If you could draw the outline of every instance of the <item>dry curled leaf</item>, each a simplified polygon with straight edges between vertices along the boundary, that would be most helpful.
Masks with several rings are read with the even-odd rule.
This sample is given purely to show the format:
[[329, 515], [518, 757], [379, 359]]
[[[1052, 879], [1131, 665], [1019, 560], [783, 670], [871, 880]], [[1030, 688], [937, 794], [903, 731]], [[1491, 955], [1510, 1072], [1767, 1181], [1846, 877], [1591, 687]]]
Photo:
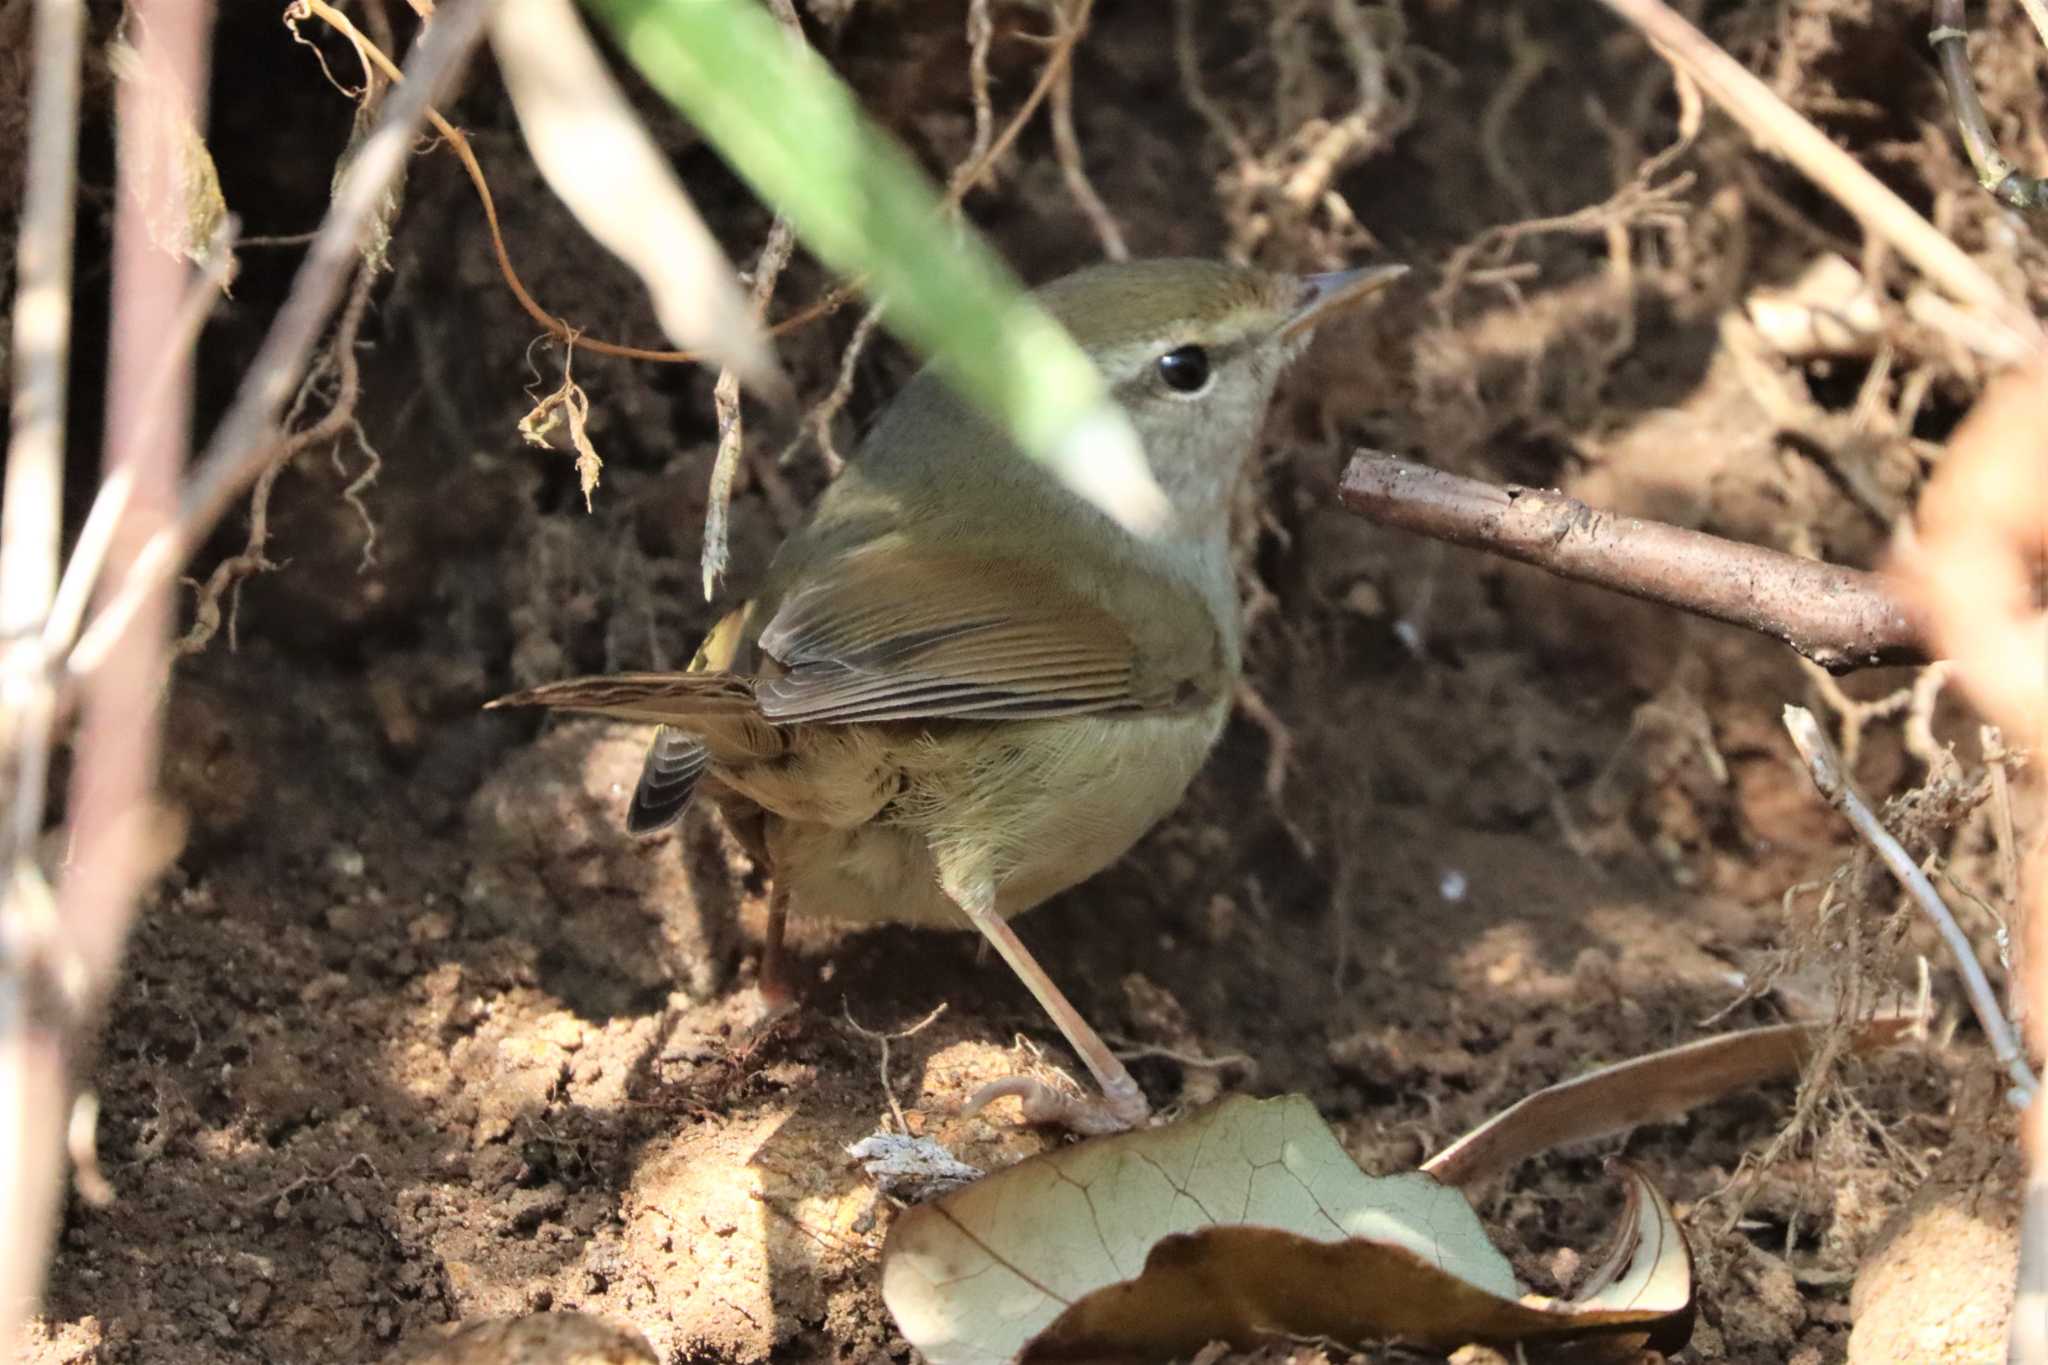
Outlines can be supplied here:
[[[221, 229], [228, 212], [213, 157], [193, 117], [191, 95], [145, 59], [124, 34], [111, 40], [105, 49], [109, 70], [132, 94], [137, 106], [131, 120], [136, 132], [132, 148], [124, 143], [123, 156], [133, 150], [140, 170], [135, 181], [151, 243], [166, 253], [204, 267], [213, 251], [222, 249]], [[232, 263], [225, 278], [233, 279]]]
[[564, 441], [574, 453], [580, 488], [585, 500], [587, 513], [592, 509], [592, 495], [599, 482], [602, 462], [588, 435], [587, 428], [590, 407], [587, 395], [565, 370], [563, 381], [557, 389], [541, 399], [519, 422], [518, 430], [527, 443], [545, 449], [562, 449]]
[[1620, 1232], [1589, 1287], [1571, 1301], [1526, 1295], [1461, 1194], [1425, 1174], [1368, 1177], [1350, 1160], [1308, 1100], [1293, 1096], [1275, 1100], [1230, 1099], [1175, 1126], [1135, 1132], [1049, 1153], [905, 1213], [892, 1230], [883, 1258], [883, 1297], [904, 1333], [934, 1365], [988, 1365], [1015, 1360], [1159, 1360], [1191, 1354], [1213, 1339], [1251, 1348], [1279, 1334], [1357, 1342], [1395, 1339], [1447, 1349], [1470, 1342], [1572, 1338], [1624, 1331], [1668, 1349], [1689, 1335], [1692, 1299], [1690, 1256], [1668, 1204], [1633, 1173]]
[[[1797, 1072], [1825, 1041], [1827, 1025], [1789, 1024], [1752, 1028], [1700, 1040], [1599, 1069], [1530, 1095], [1449, 1145], [1422, 1168], [1449, 1185], [1467, 1189], [1540, 1152], [1602, 1137], [1647, 1123], [1672, 1121], [1694, 1108], [1738, 1090]], [[1924, 1023], [1918, 1016], [1890, 1015], [1870, 1019], [1853, 1029], [1848, 1046], [1855, 1052], [1874, 1050], [1897, 1041]]]

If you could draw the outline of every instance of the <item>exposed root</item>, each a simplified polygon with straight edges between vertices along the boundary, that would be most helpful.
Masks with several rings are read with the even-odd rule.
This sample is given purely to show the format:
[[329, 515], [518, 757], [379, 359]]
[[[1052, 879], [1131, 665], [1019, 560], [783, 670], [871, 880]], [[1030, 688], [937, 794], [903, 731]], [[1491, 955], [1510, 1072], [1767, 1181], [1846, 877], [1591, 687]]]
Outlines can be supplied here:
[[[1061, 69], [1052, 91], [1050, 114], [1051, 128], [1056, 155], [1070, 195], [1101, 243], [1105, 256], [1112, 261], [1126, 261], [1130, 254], [1120, 227], [1087, 175], [1073, 120], [1073, 75], [1071, 63]], [[1075, 22], [1065, 7], [1054, 9], [1062, 34]]]
[[969, 49], [969, 74], [974, 130], [970, 151], [949, 178], [949, 187], [957, 200], [974, 187], [974, 176], [992, 180], [993, 166], [989, 156], [994, 127], [988, 66], [994, 31], [990, 0], [969, 0], [966, 26]]
[[1520, 217], [1531, 220], [1538, 216], [1537, 202], [1506, 146], [1506, 133], [1521, 102], [1551, 65], [1554, 55], [1549, 45], [1530, 37], [1524, 10], [1511, 7], [1503, 13], [1511, 67], [1486, 106], [1480, 121], [1480, 149], [1489, 177], [1507, 193]]
[[[1690, 171], [1658, 179], [1672, 162], [1690, 147], [1697, 124], [1681, 130], [1678, 140], [1642, 164], [1634, 177], [1605, 201], [1562, 215], [1528, 219], [1490, 228], [1452, 253], [1443, 269], [1442, 280], [1429, 296], [1432, 307], [1448, 320], [1453, 300], [1469, 281], [1474, 269], [1503, 266], [1517, 243], [1547, 234], [1598, 235], [1615, 244], [1615, 234], [1646, 225], [1680, 233], [1685, 225], [1683, 201], [1697, 179]], [[1629, 261], [1625, 253], [1611, 258], [1612, 268], [1626, 275]]]
[[856, 1035], [877, 1045], [879, 1055], [877, 1063], [880, 1084], [898, 1132], [908, 1135], [912, 1132], [893, 1088], [889, 1070], [891, 1042], [909, 1039], [922, 1032], [944, 1014], [948, 1006], [942, 1002], [915, 1023], [894, 1031], [883, 1031], [866, 1028], [852, 1017], [850, 1004], [843, 1005], [844, 1021]]
[[[361, 393], [356, 344], [376, 275], [366, 266], [360, 266], [328, 347], [309, 371], [285, 425], [289, 426], [331, 370], [335, 386], [328, 410], [315, 424], [285, 438], [260, 474], [251, 493], [248, 534], [242, 551], [216, 565], [205, 581], [197, 585], [193, 623], [175, 647], [175, 657], [185, 657], [203, 650], [220, 630], [226, 597], [230, 650], [238, 648], [237, 611], [240, 585], [247, 579], [277, 567], [267, 556], [269, 502], [278, 476], [304, 451], [334, 440], [356, 427], [355, 409]], [[361, 443], [372, 464], [343, 494], [363, 518], [370, 535], [365, 547], [365, 563], [375, 540], [375, 528], [359, 495], [381, 465], [366, 442]]]
[[[1773, 954], [1746, 994], [1753, 998], [1806, 961], [1826, 964], [1831, 1024], [1802, 1077], [1792, 1117], [1761, 1152], [1747, 1158], [1722, 1195], [1730, 1199], [1730, 1229], [1755, 1193], [1757, 1180], [1787, 1154], [1812, 1141], [1837, 1120], [1855, 1117], [1842, 1087], [1842, 1060], [1849, 1055], [1852, 1031], [1903, 990], [1900, 970], [1908, 932], [1917, 919], [1878, 855], [1868, 843], [1860, 843], [1824, 883], [1803, 883], [1785, 892], [1788, 948]], [[1879, 819], [1913, 858], [1924, 863], [1938, 854], [1992, 790], [1988, 774], [1974, 779], [1932, 771], [1919, 787], [1886, 801]], [[1797, 895], [1818, 888], [1822, 893], [1812, 917], [1802, 922], [1792, 917]]]
[[[1372, 245], [1374, 240], [1333, 186], [1338, 174], [1384, 149], [1414, 118], [1417, 98], [1401, 13], [1392, 6], [1362, 6], [1355, 0], [1327, 0], [1321, 25], [1308, 22], [1308, 0], [1276, 7], [1267, 29], [1274, 84], [1271, 98], [1255, 106], [1270, 112], [1251, 133], [1207, 90], [1194, 22], [1198, 11], [1192, 0], [1178, 0], [1175, 9], [1175, 58], [1183, 97], [1210, 129], [1228, 159], [1216, 185], [1230, 233], [1227, 256], [1247, 261], [1270, 241], [1281, 244], [1276, 254], [1336, 267]], [[1320, 57], [1328, 46], [1353, 77], [1348, 88], [1330, 82]]]
[[838, 448], [833, 433], [833, 423], [851, 396], [859, 363], [882, 316], [883, 306], [877, 303], [864, 313], [842, 353], [839, 369], [833, 388], [806, 413], [798, 433], [778, 456], [775, 462], [779, 467], [793, 463], [807, 441], [815, 440], [828, 476], [836, 478], [846, 462]]
[[[728, 564], [729, 506], [745, 438], [737, 374], [729, 368], [721, 370], [713, 392], [719, 441], [709, 484], [701, 558], [701, 576], [705, 599], [711, 600]], [[794, 235], [785, 218], [777, 216], [755, 266], [751, 295], [756, 317], [764, 315], [774, 289], [794, 250]]]
[[[369, 440], [359, 419], [352, 419], [349, 425], [358, 451], [365, 459], [364, 467], [343, 489], [340, 496], [355, 511], [364, 530], [364, 540], [359, 561], [359, 573], [375, 566], [379, 532], [363, 494], [376, 483], [383, 466], [382, 457]], [[332, 449], [331, 460], [336, 473], [344, 478], [348, 477], [338, 444]]]

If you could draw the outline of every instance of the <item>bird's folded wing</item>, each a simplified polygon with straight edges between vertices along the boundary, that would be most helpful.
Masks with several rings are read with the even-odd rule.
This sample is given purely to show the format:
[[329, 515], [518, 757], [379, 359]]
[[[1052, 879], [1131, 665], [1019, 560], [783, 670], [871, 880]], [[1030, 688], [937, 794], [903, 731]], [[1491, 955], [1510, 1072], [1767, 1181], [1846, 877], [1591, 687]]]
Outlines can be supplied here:
[[1161, 677], [1118, 618], [1067, 584], [1052, 567], [961, 555], [856, 552], [807, 574], [805, 584], [785, 598], [759, 638], [761, 651], [786, 671], [775, 677], [765, 668], [755, 687], [761, 714], [774, 722], [848, 722], [947, 718], [1019, 719], [1150, 708], [1181, 700], [1181, 679]]
[[[853, 552], [806, 575], [806, 583], [785, 597], [758, 640], [762, 666], [756, 677], [717, 671], [625, 673], [565, 680], [497, 699], [490, 706], [541, 705], [718, 732], [723, 747], [773, 753], [781, 748], [759, 725], [936, 719], [1023, 719], [1173, 707], [1209, 697], [1220, 673], [1190, 664], [1214, 656], [1214, 627], [1193, 597], [1167, 587], [1147, 600], [1159, 617], [1186, 614], [1207, 645], [1181, 659], [1146, 658], [1131, 629], [1046, 567], [1020, 561], [900, 552]], [[1187, 638], [1191, 630], [1161, 631], [1151, 622], [1150, 638]]]

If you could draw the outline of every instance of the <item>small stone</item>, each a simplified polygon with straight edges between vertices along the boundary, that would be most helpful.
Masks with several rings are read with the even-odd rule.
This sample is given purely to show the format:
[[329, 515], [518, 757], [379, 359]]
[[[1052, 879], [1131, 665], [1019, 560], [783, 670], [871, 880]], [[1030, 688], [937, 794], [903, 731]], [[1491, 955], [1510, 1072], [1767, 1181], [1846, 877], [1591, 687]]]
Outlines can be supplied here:
[[346, 939], [353, 941], [362, 941], [377, 929], [376, 917], [362, 906], [344, 903], [333, 906], [326, 913], [324, 919], [329, 930]]
[[452, 912], [445, 910], [433, 910], [415, 917], [407, 926], [408, 939], [414, 943], [435, 943], [447, 941], [454, 933], [456, 921]]

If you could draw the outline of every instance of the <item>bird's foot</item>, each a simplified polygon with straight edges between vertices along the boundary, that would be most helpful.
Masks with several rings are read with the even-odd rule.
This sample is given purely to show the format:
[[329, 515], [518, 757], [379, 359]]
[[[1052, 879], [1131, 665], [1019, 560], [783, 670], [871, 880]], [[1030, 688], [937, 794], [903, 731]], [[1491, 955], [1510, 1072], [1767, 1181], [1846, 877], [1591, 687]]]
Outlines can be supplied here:
[[991, 1083], [977, 1090], [961, 1111], [962, 1117], [971, 1117], [996, 1100], [1007, 1097], [1018, 1098], [1025, 1124], [1057, 1126], [1085, 1137], [1118, 1133], [1144, 1126], [1151, 1116], [1151, 1107], [1135, 1083], [1107, 1088], [1101, 1096], [1070, 1095], [1034, 1078], [1015, 1076]]
[[750, 996], [744, 991], [731, 1007], [732, 1046], [737, 1053], [747, 1054], [763, 1044], [783, 1026], [799, 1013], [800, 1001], [794, 992], [785, 988], [776, 988], [764, 980]]

